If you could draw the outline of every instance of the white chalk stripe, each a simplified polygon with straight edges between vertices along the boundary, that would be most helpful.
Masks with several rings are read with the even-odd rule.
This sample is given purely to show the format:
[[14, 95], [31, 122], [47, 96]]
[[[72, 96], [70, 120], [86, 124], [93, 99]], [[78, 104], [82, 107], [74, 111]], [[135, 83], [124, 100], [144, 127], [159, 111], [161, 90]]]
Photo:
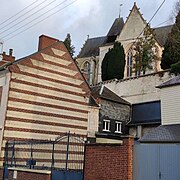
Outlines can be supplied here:
[[60, 109], [56, 109], [54, 108], [41, 106], [33, 104], [22, 103], [20, 102], [9, 101], [8, 103], [8, 107], [13, 107], [22, 109], [27, 110], [37, 111], [42, 112], [53, 113], [51, 114], [65, 115], [73, 117], [79, 117], [86, 118], [88, 117], [88, 113], [82, 113], [68, 110]]
[[51, 49], [55, 55], [62, 56], [66, 54], [66, 52], [64, 51], [53, 48], [51, 48]]
[[86, 110], [87, 112], [88, 108], [87, 106], [76, 103], [66, 102], [54, 99], [50, 99], [45, 97], [36, 96], [28, 94], [25, 94], [17, 92], [10, 91], [9, 96], [10, 97], [16, 98], [18, 99], [20, 98], [22, 100], [27, 100], [43, 103], [54, 105], [58, 105], [62, 106], [62, 103], [64, 107], [73, 108], [82, 110]]
[[65, 90], [69, 90], [75, 92], [82, 93], [82, 91], [81, 87], [77, 88], [79, 87], [74, 87], [70, 85], [60, 84], [62, 83], [54, 82], [49, 80], [45, 80], [34, 77], [29, 76], [21, 74], [13, 73], [12, 74], [12, 78], [19, 79], [19, 80], [23, 80], [33, 83], [40, 84], [53, 87], [58, 87]]
[[36, 120], [43, 122], [41, 123], [45, 122], [60, 123], [68, 125], [80, 125], [81, 123], [81, 126], [87, 127], [87, 122], [75, 120], [73, 119], [68, 119], [56, 117], [52, 117], [43, 115], [33, 114], [23, 112], [13, 111], [9, 111], [8, 109], [7, 114], [7, 116], [10, 117], [21, 118], [21, 119], [25, 118], [25, 119], [37, 121]]
[[57, 74], [52, 73], [45, 71], [39, 70], [35, 68], [28, 67], [23, 65], [19, 65], [18, 67], [19, 67], [21, 71], [26, 72], [33, 74], [38, 75], [49, 78], [49, 77], [54, 80], [59, 80], [69, 83], [77, 85], [79, 85], [83, 83], [83, 81], [68, 77]]
[[57, 126], [45, 125], [33, 123], [17, 122], [19, 121], [14, 122], [16, 121], [6, 121], [6, 122], [5, 126], [8, 127], [18, 128], [22, 128], [22, 131], [27, 129], [38, 130], [44, 131], [55, 132], [63, 132], [65, 128], [66, 128], [71, 131], [74, 132], [78, 133], [79, 134], [84, 134], [88, 131], [86, 130], [84, 130], [75, 128], [67, 127]]
[[[23, 84], [18, 83], [14, 82], [11, 82], [11, 86], [9, 87], [14, 88], [21, 90], [23, 89], [24, 90], [37, 93], [38, 92], [45, 95], [55, 96], [61, 98], [65, 98], [69, 100], [74, 100], [82, 102], [85, 102], [85, 98], [83, 96], [79, 96], [63, 92], [59, 92], [47, 89], [42, 88], [40, 87], [34, 86]], [[38, 83], [36, 82], [36, 84], [40, 84]], [[47, 86], [48, 88], [48, 85]], [[49, 86], [50, 88], [50, 85]]]

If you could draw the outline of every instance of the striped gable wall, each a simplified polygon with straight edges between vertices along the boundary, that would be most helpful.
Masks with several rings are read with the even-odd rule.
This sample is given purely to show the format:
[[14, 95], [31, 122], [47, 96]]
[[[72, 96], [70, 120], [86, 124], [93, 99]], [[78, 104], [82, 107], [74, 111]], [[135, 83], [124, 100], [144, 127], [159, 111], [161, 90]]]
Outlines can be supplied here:
[[8, 140], [29, 140], [33, 139], [37, 140], [54, 139], [58, 136], [60, 136], [69, 131], [83, 137], [87, 136], [88, 112], [88, 108], [89, 88], [85, 82], [76, 65], [67, 51], [63, 43], [62, 42], [58, 42], [53, 45], [23, 59], [19, 60], [11, 66], [9, 68], [11, 72], [11, 77], [8, 102], [7, 109], [2, 146], [1, 159], [4, 155], [5, 142]]

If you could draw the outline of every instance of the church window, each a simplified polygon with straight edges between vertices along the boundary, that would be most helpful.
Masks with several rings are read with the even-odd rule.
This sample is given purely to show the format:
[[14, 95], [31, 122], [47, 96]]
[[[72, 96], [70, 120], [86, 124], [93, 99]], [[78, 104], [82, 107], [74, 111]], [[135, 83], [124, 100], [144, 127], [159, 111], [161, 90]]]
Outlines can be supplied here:
[[87, 82], [90, 83], [90, 72], [91, 66], [89, 62], [87, 60], [84, 64], [83, 69], [83, 71], [85, 75]]
[[131, 49], [128, 53], [127, 58], [127, 77], [131, 77], [132, 76], [132, 72], [133, 60], [133, 55]]

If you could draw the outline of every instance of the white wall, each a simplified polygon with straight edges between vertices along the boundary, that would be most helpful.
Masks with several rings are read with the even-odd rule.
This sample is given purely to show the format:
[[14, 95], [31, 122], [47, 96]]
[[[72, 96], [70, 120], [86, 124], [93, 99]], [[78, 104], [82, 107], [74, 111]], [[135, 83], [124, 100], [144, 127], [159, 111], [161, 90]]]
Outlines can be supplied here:
[[147, 76], [142, 76], [138, 78], [125, 79], [120, 81], [107, 81], [103, 83], [104, 85], [117, 94], [126, 100], [133, 104], [145, 102], [155, 101], [160, 100], [160, 89], [159, 89], [155, 87], [167, 81], [173, 77], [167, 72], [158, 72], [160, 73], [145, 75]]

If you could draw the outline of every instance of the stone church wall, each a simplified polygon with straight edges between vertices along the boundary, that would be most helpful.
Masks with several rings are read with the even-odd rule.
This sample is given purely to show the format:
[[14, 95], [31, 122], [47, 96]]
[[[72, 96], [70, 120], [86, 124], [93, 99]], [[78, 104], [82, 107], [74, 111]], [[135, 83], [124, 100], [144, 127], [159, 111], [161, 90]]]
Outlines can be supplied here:
[[167, 81], [173, 77], [174, 76], [170, 75], [168, 71], [161, 71], [161, 72], [145, 75], [138, 77], [131, 78], [120, 80], [114, 80], [103, 82], [104, 85], [111, 90], [132, 104], [155, 101], [160, 100], [160, 89], [159, 89], [155, 87]]

